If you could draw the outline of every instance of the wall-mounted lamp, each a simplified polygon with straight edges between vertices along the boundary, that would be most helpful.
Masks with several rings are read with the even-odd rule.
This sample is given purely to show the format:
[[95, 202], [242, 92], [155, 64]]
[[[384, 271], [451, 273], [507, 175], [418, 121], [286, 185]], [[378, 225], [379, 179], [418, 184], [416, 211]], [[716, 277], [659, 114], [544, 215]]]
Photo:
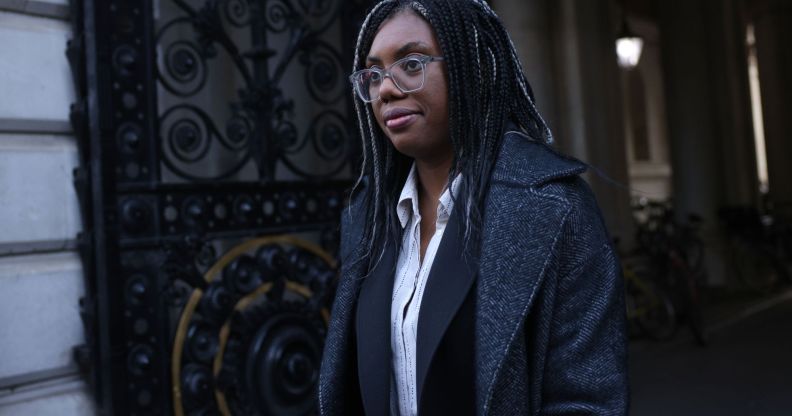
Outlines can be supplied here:
[[636, 67], [640, 59], [643, 47], [643, 39], [635, 34], [629, 29], [626, 17], [623, 17], [623, 21], [622, 28], [616, 42], [616, 48], [619, 66], [626, 69], [631, 69]]

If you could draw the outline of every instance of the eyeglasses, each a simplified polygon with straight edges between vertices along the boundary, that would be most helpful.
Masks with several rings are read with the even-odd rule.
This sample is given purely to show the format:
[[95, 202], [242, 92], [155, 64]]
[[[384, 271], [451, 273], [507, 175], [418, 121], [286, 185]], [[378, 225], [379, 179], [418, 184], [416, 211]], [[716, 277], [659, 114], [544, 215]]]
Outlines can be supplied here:
[[425, 73], [426, 65], [431, 62], [441, 61], [445, 58], [438, 56], [416, 55], [410, 55], [395, 62], [386, 69], [382, 69], [374, 67], [357, 71], [350, 76], [350, 80], [360, 99], [367, 103], [375, 101], [380, 98], [380, 87], [386, 77], [390, 77], [397, 88], [403, 93], [409, 93], [417, 91], [423, 88], [426, 76]]

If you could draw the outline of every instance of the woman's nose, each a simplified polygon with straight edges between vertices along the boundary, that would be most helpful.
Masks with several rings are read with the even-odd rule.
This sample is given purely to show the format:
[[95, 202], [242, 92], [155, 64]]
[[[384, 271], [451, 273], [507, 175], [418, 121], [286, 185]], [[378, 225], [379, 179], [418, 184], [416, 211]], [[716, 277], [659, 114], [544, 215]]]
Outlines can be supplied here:
[[396, 86], [395, 82], [391, 76], [386, 76], [382, 82], [379, 87], [379, 94], [380, 100], [384, 101], [388, 101], [395, 98], [402, 98], [405, 94]]

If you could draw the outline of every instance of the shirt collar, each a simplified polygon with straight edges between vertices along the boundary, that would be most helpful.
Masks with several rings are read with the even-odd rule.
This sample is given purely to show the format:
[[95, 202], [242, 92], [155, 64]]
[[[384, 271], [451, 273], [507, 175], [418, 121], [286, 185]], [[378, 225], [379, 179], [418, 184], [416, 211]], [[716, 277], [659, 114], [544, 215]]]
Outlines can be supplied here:
[[[413, 163], [400, 195], [397, 205], [397, 215], [403, 229], [406, 227], [412, 216], [419, 216], [418, 197], [418, 177], [415, 162]], [[458, 191], [461, 181], [461, 174], [458, 174], [452, 182], [451, 187], [446, 189], [440, 196], [438, 205], [437, 218], [437, 222], [446, 222], [453, 210], [454, 202], [452, 195], [458, 196]]]
[[415, 163], [413, 163], [400, 195], [397, 205], [397, 214], [402, 228], [406, 227], [412, 215], [418, 215], [418, 200], [417, 177], [417, 172]]

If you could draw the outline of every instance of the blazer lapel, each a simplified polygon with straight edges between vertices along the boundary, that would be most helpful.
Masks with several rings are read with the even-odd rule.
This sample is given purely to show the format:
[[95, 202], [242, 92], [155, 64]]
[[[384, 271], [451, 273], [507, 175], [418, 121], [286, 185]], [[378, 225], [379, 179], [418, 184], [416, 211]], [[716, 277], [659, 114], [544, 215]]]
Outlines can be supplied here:
[[463, 238], [456, 211], [450, 217], [434, 259], [424, 291], [418, 322], [417, 335], [417, 354], [416, 375], [419, 404], [421, 400], [424, 383], [434, 354], [447, 329], [467, 295], [475, 277], [474, 269], [463, 256]]
[[510, 344], [522, 326], [539, 287], [545, 275], [547, 265], [551, 263], [563, 222], [568, 214], [568, 208], [563, 201], [542, 196], [539, 191], [529, 188], [516, 188], [493, 182], [486, 207], [478, 278], [475, 328], [476, 346], [476, 401], [478, 414], [486, 414], [494, 386], [498, 379], [500, 369]]
[[361, 393], [366, 414], [377, 415], [385, 415], [390, 413], [390, 384], [391, 372], [390, 317], [392, 290], [395, 270], [396, 250], [390, 242], [386, 247], [384, 254], [374, 271], [364, 279], [359, 297], [356, 317], [358, 370]]

